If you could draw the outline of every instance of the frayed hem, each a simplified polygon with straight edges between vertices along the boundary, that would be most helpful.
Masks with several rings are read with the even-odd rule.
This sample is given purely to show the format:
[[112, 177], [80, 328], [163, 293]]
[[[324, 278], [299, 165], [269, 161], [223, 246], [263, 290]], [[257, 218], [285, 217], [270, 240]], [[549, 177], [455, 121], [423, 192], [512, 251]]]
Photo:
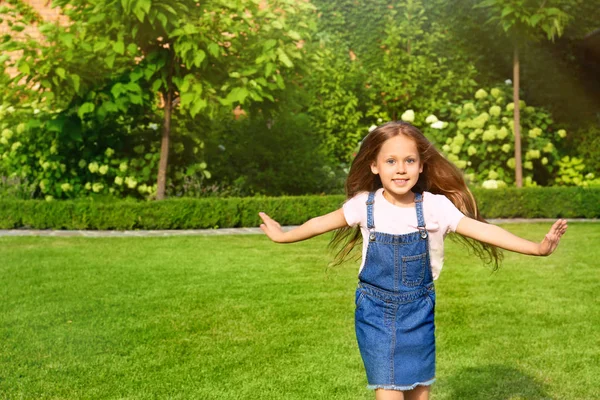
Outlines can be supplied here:
[[418, 382], [412, 385], [405, 386], [393, 385], [367, 385], [367, 389], [373, 390], [380, 389], [389, 390], [406, 391], [411, 390], [417, 387], [418, 386], [428, 386], [432, 385], [435, 381], [436, 380], [434, 377], [433, 379], [423, 382]]

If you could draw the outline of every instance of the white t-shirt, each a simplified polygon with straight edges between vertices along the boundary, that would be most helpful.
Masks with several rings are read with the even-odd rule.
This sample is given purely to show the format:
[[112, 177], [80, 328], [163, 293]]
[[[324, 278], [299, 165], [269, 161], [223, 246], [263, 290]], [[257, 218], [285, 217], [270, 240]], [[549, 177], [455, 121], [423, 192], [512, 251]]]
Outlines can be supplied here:
[[[457, 225], [464, 215], [448, 198], [442, 195], [436, 195], [429, 192], [423, 192], [423, 211], [426, 228], [429, 234], [428, 239], [429, 243], [431, 267], [434, 280], [438, 278], [442, 268], [444, 259], [444, 238], [448, 232], [455, 232]], [[391, 204], [383, 195], [383, 187], [375, 193], [374, 208], [374, 219], [375, 231], [397, 235], [415, 232], [418, 225], [415, 207], [401, 207]], [[359, 225], [363, 236], [363, 246], [361, 271], [364, 265], [368, 243], [369, 231], [367, 227], [367, 206], [368, 192], [363, 192], [348, 200], [343, 206], [344, 217], [349, 226]]]

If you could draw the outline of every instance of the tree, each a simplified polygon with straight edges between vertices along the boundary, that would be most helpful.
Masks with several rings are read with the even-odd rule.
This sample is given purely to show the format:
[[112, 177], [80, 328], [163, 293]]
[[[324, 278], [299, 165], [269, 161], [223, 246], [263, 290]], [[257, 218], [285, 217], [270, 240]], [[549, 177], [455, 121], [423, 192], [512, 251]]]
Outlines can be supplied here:
[[[274, 103], [276, 94], [285, 87], [285, 70], [292, 70], [302, 58], [302, 43], [310, 37], [314, 25], [306, 14], [313, 9], [309, 2], [288, 0], [214, 0], [201, 3], [189, 0], [160, 1], [144, 0], [71, 0], [56, 0], [53, 4], [61, 8], [71, 21], [66, 26], [48, 25], [41, 28], [46, 43], [13, 41], [7, 48], [23, 51], [23, 56], [14, 62], [20, 72], [12, 81], [16, 85], [24, 79], [28, 87], [39, 87], [39, 96], [48, 102], [53, 101], [59, 108], [76, 107], [80, 120], [115, 118], [128, 112], [130, 106], [159, 101], [164, 107], [156, 199], [164, 198], [168, 161], [172, 113], [176, 111], [194, 117], [202, 112], [209, 116], [219, 107], [231, 107], [265, 101]], [[108, 84], [110, 90], [98, 90]]]
[[519, 97], [520, 79], [519, 48], [521, 44], [526, 40], [536, 41], [545, 35], [548, 40], [554, 40], [556, 36], [561, 36], [565, 26], [571, 17], [565, 10], [572, 4], [573, 0], [486, 0], [474, 6], [480, 8], [488, 8], [492, 14], [490, 21], [498, 21], [503, 30], [508, 36], [512, 43], [513, 49], [513, 87], [515, 154], [515, 181], [517, 187], [522, 187], [523, 183], [522, 174], [522, 165], [520, 123], [520, 101]]

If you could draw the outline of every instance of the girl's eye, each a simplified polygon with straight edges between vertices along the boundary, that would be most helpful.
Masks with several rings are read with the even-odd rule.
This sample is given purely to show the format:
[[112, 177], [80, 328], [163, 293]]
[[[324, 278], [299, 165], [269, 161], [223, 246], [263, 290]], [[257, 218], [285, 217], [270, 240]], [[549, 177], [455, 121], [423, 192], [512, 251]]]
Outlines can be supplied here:
[[415, 160], [413, 159], [407, 159], [407, 163], [411, 164], [415, 162]]
[[393, 159], [389, 159], [385, 161], [387, 162], [386, 163], [390, 164], [394, 164], [395, 162], [395, 160]]

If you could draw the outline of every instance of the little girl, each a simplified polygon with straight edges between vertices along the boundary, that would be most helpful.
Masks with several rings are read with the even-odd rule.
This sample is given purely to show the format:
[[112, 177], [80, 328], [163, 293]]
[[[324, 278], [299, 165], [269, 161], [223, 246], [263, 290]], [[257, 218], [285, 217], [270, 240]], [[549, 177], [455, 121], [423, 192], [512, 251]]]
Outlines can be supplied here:
[[284, 232], [277, 222], [264, 213], [259, 214], [263, 221], [261, 228], [272, 241], [282, 243], [298, 242], [337, 229], [331, 244], [342, 245], [337, 258], [341, 262], [362, 239], [362, 262], [356, 294], [355, 326], [357, 339], [367, 376], [368, 388], [375, 389], [376, 399], [428, 399], [430, 386], [435, 381], [435, 354], [434, 317], [435, 295], [433, 282], [439, 276], [443, 261], [443, 240], [448, 232], [457, 232], [482, 260], [494, 262], [496, 269], [501, 258], [500, 248], [524, 254], [546, 256], [554, 251], [567, 228], [566, 220], [558, 220], [539, 244], [520, 238], [499, 227], [488, 224], [479, 215], [476, 203], [468, 188], [460, 171], [437, 150], [416, 127], [404, 122], [390, 122], [378, 127], [368, 134], [352, 164], [346, 183], [347, 200], [342, 208], [328, 214], [313, 218], [297, 228]]

